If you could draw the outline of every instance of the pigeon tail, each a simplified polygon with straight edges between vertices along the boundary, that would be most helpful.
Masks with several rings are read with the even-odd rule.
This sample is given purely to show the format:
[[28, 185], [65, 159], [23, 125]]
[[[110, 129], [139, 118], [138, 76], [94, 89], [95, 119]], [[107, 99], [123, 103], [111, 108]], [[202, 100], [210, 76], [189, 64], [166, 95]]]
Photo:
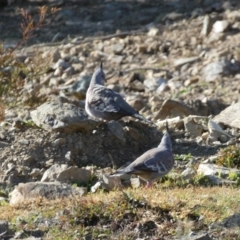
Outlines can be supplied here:
[[131, 116], [135, 118], [136, 118], [150, 124], [156, 126], [153, 122], [145, 118], [139, 114], [137, 113], [136, 113]]

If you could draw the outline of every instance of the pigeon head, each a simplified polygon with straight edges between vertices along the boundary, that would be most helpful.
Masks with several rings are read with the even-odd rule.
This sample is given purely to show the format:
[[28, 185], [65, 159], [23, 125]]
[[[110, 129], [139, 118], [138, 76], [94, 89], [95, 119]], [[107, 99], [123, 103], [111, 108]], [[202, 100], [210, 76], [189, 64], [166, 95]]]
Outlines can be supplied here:
[[172, 145], [170, 137], [168, 131], [166, 131], [163, 136], [161, 141], [158, 147], [165, 148], [166, 148], [170, 151], [172, 151]]
[[94, 82], [94, 84], [98, 84], [103, 85], [105, 81], [105, 74], [102, 67], [102, 61], [100, 65], [100, 66], [94, 73], [92, 77], [91, 83], [92, 82]]

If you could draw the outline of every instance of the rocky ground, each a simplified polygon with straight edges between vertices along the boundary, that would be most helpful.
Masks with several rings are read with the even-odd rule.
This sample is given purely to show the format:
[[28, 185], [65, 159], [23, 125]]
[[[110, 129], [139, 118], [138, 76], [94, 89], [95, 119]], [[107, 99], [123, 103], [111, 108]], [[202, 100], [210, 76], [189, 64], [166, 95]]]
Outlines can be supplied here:
[[[11, 50], [21, 38], [20, 25], [23, 19], [17, 7], [26, 9], [37, 23], [39, 6], [47, 5], [57, 10], [46, 15], [43, 25], [35, 30], [32, 38], [14, 52], [14, 63], [10, 66], [3, 64], [0, 69], [2, 80], [1, 90], [5, 80], [5, 73], [13, 74], [17, 72], [20, 82], [16, 89], [17, 96], [11, 95], [2, 95], [5, 107], [0, 129], [0, 138], [1, 184], [4, 195], [2, 201], [15, 205], [37, 197], [55, 198], [72, 194], [81, 196], [91, 190], [95, 193], [100, 187], [109, 190], [114, 187], [107, 177], [102, 178], [102, 173], [107, 173], [133, 160], [147, 150], [158, 145], [161, 139], [167, 117], [173, 144], [173, 149], [176, 159], [176, 165], [170, 179], [181, 178], [192, 183], [197, 178], [205, 176], [210, 185], [229, 184], [238, 184], [239, 170], [215, 164], [218, 157], [219, 149], [234, 146], [238, 147], [240, 123], [239, 85], [240, 73], [240, 14], [238, 1], [175, 1], [100, 1], [21, 1], [0, 9], [0, 28], [4, 51]], [[108, 123], [89, 118], [83, 110], [86, 91], [94, 69], [99, 65], [102, 60], [107, 79], [106, 85], [123, 95], [128, 102], [144, 116], [155, 123], [156, 127], [130, 118]], [[209, 233], [206, 238], [195, 238], [189, 235], [189, 239], [221, 239]], [[10, 197], [6, 194], [18, 185]], [[205, 228], [202, 232], [195, 232], [207, 234], [209, 229]], [[174, 235], [169, 234], [167, 239], [174, 239]], [[78, 184], [79, 188], [72, 188], [73, 183]], [[145, 235], [140, 239], [148, 239]], [[229, 172], [234, 173], [231, 178]]]

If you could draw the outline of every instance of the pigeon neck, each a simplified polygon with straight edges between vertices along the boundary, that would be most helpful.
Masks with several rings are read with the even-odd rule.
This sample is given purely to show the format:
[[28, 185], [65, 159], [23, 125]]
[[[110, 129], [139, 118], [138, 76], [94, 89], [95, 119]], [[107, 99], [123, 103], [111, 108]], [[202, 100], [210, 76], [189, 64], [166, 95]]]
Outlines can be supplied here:
[[100, 76], [101, 75], [96, 75], [95, 73], [92, 77], [90, 84], [90, 87], [94, 87], [97, 83], [99, 85], [103, 85], [103, 82]]

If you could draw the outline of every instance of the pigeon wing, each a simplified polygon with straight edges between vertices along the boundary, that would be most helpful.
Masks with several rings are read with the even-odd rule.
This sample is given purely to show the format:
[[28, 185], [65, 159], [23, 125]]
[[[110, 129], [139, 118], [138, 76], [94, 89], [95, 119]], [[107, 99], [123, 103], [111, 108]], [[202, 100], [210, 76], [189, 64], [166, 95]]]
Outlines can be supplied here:
[[93, 97], [90, 102], [90, 106], [96, 110], [102, 112], [115, 112], [127, 115], [131, 115], [135, 113], [136, 112], [120, 95], [112, 90], [104, 87], [102, 86], [98, 86], [98, 87], [94, 93]]
[[156, 148], [148, 151], [135, 160], [134, 162], [127, 167], [126, 171], [129, 173], [137, 173], [135, 174], [142, 172], [152, 172], [165, 173], [171, 170], [172, 166], [173, 158], [171, 152], [167, 150], [162, 151], [158, 151], [160, 150]]

